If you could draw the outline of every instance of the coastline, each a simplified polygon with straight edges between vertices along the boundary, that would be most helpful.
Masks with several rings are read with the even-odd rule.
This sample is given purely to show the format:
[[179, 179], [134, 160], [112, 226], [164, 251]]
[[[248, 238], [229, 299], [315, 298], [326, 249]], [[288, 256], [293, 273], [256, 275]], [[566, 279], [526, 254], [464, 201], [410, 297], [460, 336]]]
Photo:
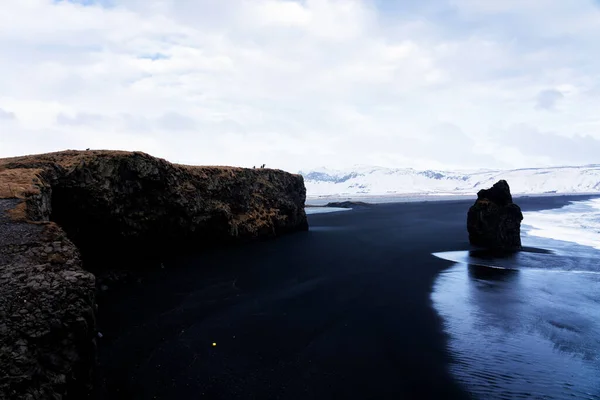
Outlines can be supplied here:
[[[331, 202], [349, 201], [352, 202], [365, 202], [371, 204], [403, 203], [412, 202], [441, 201], [455, 201], [475, 199], [476, 193], [469, 194], [457, 193], [407, 193], [405, 194], [377, 194], [373, 195], [369, 194], [359, 195], [315, 195], [307, 194], [306, 202], [307, 206], [321, 206]], [[567, 197], [589, 197], [591, 198], [600, 197], [600, 192], [591, 192], [587, 193], [541, 193], [537, 194], [521, 193], [513, 193], [513, 199]]]
[[[433, 252], [469, 249], [464, 217], [473, 200], [451, 200], [447, 201], [382, 204], [345, 213], [310, 215], [311, 229], [271, 242], [220, 250], [168, 262], [166, 269], [145, 275], [140, 283], [106, 297], [100, 304], [99, 328], [104, 336], [99, 345], [101, 349], [96, 399], [121, 398], [185, 398], [197, 392], [213, 398], [243, 398], [248, 392], [262, 398], [363, 398], [370, 397], [468, 398], [468, 394], [456, 383], [448, 371], [451, 360], [441, 318], [433, 307], [430, 295], [437, 275], [453, 263], [435, 258]], [[561, 207], [582, 195], [521, 198], [518, 203], [526, 211]]]

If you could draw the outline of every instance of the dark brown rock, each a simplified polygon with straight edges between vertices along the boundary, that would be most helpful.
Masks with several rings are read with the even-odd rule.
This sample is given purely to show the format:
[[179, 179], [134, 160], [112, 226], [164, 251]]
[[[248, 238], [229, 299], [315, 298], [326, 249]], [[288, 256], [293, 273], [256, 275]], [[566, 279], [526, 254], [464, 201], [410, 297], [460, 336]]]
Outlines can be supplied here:
[[[59, 398], [67, 392], [67, 382], [71, 391], [82, 392], [88, 390], [95, 352], [95, 320], [92, 310], [95, 294], [95, 280], [92, 274], [82, 269], [78, 251], [62, 232], [54, 227], [52, 223], [38, 224], [10, 221], [6, 211], [17, 205], [19, 200], [0, 199], [0, 294], [0, 315], [4, 315], [0, 332], [0, 399], [48, 399]], [[46, 252], [48, 243], [61, 242], [60, 249], [50, 254]], [[84, 321], [86, 329], [75, 329]], [[67, 259], [73, 261], [68, 265], [63, 262]], [[57, 320], [62, 322], [58, 325], [52, 322]], [[47, 258], [53, 258], [54, 262], [48, 262]]]
[[135, 153], [124, 156], [97, 157], [81, 163], [56, 179], [53, 186], [52, 219], [60, 225], [82, 252], [84, 260], [95, 260], [94, 269], [103, 268], [103, 264], [114, 265], [115, 259], [106, 259], [106, 255], [125, 252], [136, 255], [143, 254], [152, 260], [178, 249], [206, 247], [229, 242], [277, 235], [287, 232], [308, 228], [304, 210], [305, 190], [302, 177], [275, 170], [214, 167], [189, 167], [177, 166], [141, 153]]
[[520, 226], [523, 216], [520, 207], [512, 202], [512, 197], [508, 183], [504, 180], [500, 180], [489, 189], [480, 190], [475, 204], [469, 209], [467, 217], [467, 227], [469, 234], [469, 240], [472, 245], [494, 250], [507, 251], [521, 250]]
[[153, 259], [187, 247], [199, 248], [244, 240], [275, 236], [288, 232], [308, 229], [304, 205], [306, 193], [302, 177], [277, 170], [218, 167], [191, 167], [172, 164], [142, 153], [96, 151], [56, 153], [0, 160], [0, 399], [41, 399], [82, 398], [88, 390], [95, 361], [95, 342], [96, 278], [89, 270], [99, 271], [123, 265], [143, 254]]

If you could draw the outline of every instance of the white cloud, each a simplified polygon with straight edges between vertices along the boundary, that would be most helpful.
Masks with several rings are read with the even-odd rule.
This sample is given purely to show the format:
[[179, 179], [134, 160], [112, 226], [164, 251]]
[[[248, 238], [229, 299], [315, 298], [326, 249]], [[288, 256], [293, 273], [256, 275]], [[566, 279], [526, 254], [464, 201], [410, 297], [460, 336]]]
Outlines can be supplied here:
[[540, 109], [549, 110], [554, 110], [557, 102], [564, 97], [563, 93], [561, 91], [554, 89], [544, 90], [539, 92], [536, 99], [537, 102], [536, 107]]
[[[206, 164], [268, 165], [293, 170], [325, 165], [336, 168], [354, 164], [375, 164], [393, 167], [519, 167], [579, 161], [590, 156], [582, 147], [595, 148], [600, 142], [598, 83], [600, 79], [600, 63], [595, 50], [600, 39], [600, 12], [587, 0], [548, 0], [491, 2], [480, 0], [431, 0], [392, 7], [373, 0], [197, 0], [113, 0], [86, 6], [72, 1], [24, 0], [5, 3], [0, 18], [0, 88], [0, 156], [73, 148], [117, 148], [141, 150], [179, 162]], [[537, 147], [519, 137], [516, 130], [537, 138]], [[560, 112], [540, 112], [540, 108]]]
[[0, 109], [0, 119], [5, 120], [14, 120], [16, 117], [14, 113], [6, 111], [2, 109]]
[[284, 2], [273, 0], [259, 3], [257, 7], [249, 6], [249, 11], [254, 12], [251, 19], [255, 21], [259, 24], [266, 25], [288, 27], [305, 27], [310, 24], [312, 15], [302, 4], [294, 2]]

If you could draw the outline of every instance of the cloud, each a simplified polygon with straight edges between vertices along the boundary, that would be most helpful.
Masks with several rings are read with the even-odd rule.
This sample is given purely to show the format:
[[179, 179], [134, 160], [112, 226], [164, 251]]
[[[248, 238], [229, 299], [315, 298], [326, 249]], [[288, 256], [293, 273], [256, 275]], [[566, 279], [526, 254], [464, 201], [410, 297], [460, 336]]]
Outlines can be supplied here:
[[16, 119], [16, 115], [14, 113], [6, 111], [0, 108], [0, 120], [14, 120]]
[[189, 117], [179, 114], [175, 112], [168, 112], [160, 117], [157, 122], [158, 126], [168, 131], [172, 131], [191, 130], [196, 129], [197, 125], [193, 119]]
[[568, 137], [549, 131], [541, 131], [531, 126], [524, 124], [512, 126], [500, 133], [499, 142], [514, 148], [524, 154], [528, 154], [535, 157], [544, 157], [553, 161], [553, 164], [560, 165], [576, 165], [597, 163], [600, 152], [600, 140], [589, 135], [581, 134], [576, 134]]
[[[0, 16], [0, 50], [5, 56], [0, 66], [0, 106], [19, 118], [0, 119], [2, 127], [10, 123], [10, 135], [0, 132], [0, 156], [72, 148], [118, 148], [147, 151], [173, 161], [201, 164], [269, 165], [294, 171], [322, 165], [341, 167], [356, 164], [434, 168], [451, 167], [519, 167], [578, 161], [582, 144], [600, 139], [599, 97], [594, 94], [600, 79], [600, 60], [594, 54], [600, 35], [599, 9], [587, 1], [538, 0], [529, 2], [468, 0], [427, 0], [412, 3], [371, 0], [226, 0], [135, 0], [69, 1], [31, 0], [6, 3]], [[498, 139], [522, 125], [553, 143], [562, 143], [564, 152], [536, 149], [523, 138], [512, 136], [513, 144]]]
[[552, 89], [547, 90], [543, 90], [539, 92], [536, 98], [536, 108], [550, 111], [555, 109], [555, 106], [558, 101], [564, 97], [564, 95], [560, 91]]
[[62, 113], [59, 113], [56, 118], [57, 125], [78, 126], [95, 125], [102, 122], [106, 120], [104, 116], [96, 114], [82, 113], [78, 113], [73, 116], [66, 115]]

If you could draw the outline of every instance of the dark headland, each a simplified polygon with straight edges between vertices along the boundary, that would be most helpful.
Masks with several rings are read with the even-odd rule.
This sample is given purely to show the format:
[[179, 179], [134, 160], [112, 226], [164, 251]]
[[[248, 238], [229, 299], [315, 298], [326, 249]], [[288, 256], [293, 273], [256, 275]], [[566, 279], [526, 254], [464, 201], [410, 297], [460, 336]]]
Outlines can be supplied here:
[[304, 209], [305, 191], [302, 177], [277, 170], [222, 167], [195, 167], [178, 165], [138, 152], [96, 151], [67, 151], [56, 153], [0, 159], [0, 399], [79, 399], [86, 396], [92, 386], [97, 353], [97, 288], [101, 279], [114, 282], [114, 277], [131, 276], [131, 272], [160, 267], [165, 258], [178, 254], [280, 235], [284, 233], [309, 229]]

